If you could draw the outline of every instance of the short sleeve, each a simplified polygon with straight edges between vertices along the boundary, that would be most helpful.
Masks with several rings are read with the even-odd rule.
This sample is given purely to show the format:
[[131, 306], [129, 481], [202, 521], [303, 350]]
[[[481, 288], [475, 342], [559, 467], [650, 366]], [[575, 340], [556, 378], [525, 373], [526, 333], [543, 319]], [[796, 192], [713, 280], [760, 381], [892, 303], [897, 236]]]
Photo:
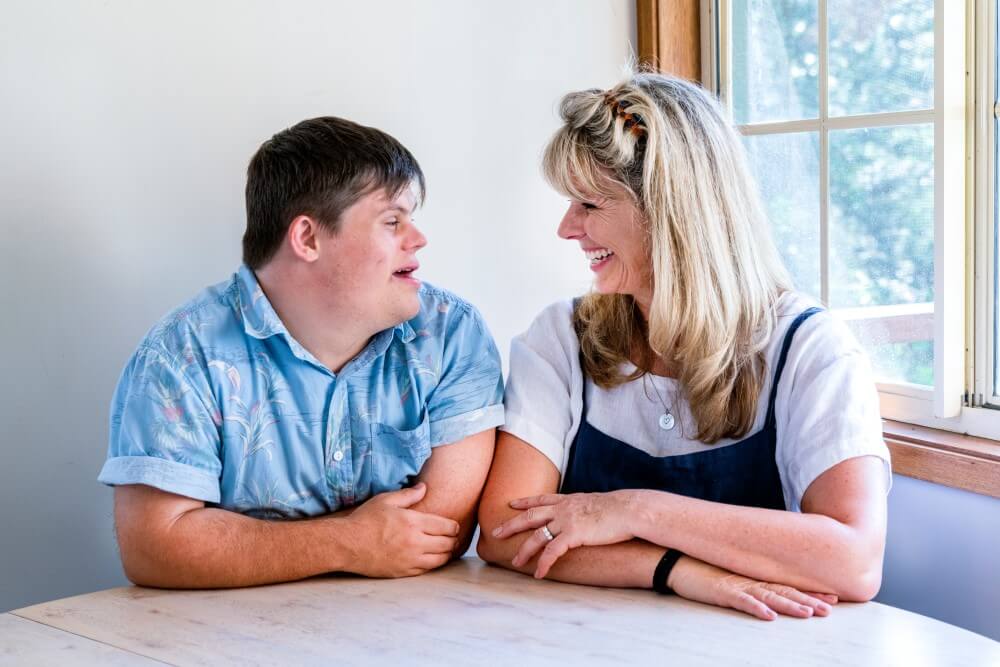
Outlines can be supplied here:
[[220, 501], [221, 447], [220, 431], [221, 415], [202, 398], [210, 395], [206, 376], [198, 371], [195, 365], [178, 365], [151, 347], [143, 346], [135, 354], [123, 372], [112, 402], [108, 456], [98, 479], [108, 485], [144, 484], [169, 492], [212, 503]]
[[509, 374], [505, 396], [506, 421], [502, 429], [529, 444], [546, 456], [562, 474], [565, 467], [567, 442], [575, 426], [574, 414], [580, 412], [582, 397], [582, 376], [579, 369], [579, 344], [572, 326], [572, 302], [560, 302], [546, 308], [535, 320], [526, 332], [514, 338], [511, 345]]
[[874, 456], [883, 460], [887, 478], [886, 490], [891, 483], [890, 455], [883, 438], [878, 395], [867, 356], [845, 325], [824, 312], [812, 318], [797, 333], [791, 347], [785, 371], [780, 381], [776, 405], [777, 433], [777, 462], [781, 472], [787, 508], [799, 512], [803, 495], [817, 477], [839, 463], [859, 456]]
[[496, 344], [480, 315], [473, 307], [451, 309], [454, 314], [446, 327], [442, 356], [440, 380], [428, 399], [427, 408], [430, 432], [430, 443], [432, 447], [456, 442], [466, 437], [497, 426], [504, 422], [502, 366]]

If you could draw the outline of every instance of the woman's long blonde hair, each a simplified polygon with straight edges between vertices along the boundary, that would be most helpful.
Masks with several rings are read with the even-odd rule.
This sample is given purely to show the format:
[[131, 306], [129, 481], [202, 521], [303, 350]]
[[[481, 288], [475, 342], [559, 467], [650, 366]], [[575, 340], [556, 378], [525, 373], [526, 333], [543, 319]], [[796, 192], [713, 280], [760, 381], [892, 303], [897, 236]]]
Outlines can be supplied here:
[[[753, 426], [765, 377], [764, 350], [776, 327], [776, 301], [792, 284], [775, 248], [739, 137], [715, 99], [696, 85], [665, 75], [638, 73], [608, 91], [594, 89], [566, 94], [560, 108], [564, 123], [547, 146], [543, 162], [544, 175], [555, 188], [578, 200], [615, 196], [615, 183], [630, 192], [648, 230], [653, 294], [647, 321], [630, 295], [592, 293], [583, 298], [573, 320], [580, 338], [583, 369], [600, 387], [609, 388], [637, 378], [652, 368], [651, 352], [661, 357], [675, 372], [697, 426], [696, 439], [709, 444], [745, 435]], [[635, 361], [639, 370], [624, 376], [619, 367], [625, 361]]]

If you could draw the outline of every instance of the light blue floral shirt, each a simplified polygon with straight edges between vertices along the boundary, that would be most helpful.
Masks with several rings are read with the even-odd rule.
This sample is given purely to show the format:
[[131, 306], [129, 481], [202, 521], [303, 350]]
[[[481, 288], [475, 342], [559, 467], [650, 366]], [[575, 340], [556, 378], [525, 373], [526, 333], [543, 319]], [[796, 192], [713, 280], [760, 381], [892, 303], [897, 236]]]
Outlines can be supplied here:
[[363, 502], [375, 494], [408, 486], [437, 446], [451, 443], [503, 423], [501, 363], [495, 344], [477, 310], [451, 293], [424, 284], [419, 291], [421, 310], [415, 318], [376, 335], [364, 350], [335, 375], [291, 337], [262, 291], [252, 271], [243, 265], [232, 279], [209, 288], [162, 320], [147, 334], [123, 372], [112, 403], [109, 454], [98, 480], [108, 485], [143, 484], [257, 517], [303, 517], [320, 515]]

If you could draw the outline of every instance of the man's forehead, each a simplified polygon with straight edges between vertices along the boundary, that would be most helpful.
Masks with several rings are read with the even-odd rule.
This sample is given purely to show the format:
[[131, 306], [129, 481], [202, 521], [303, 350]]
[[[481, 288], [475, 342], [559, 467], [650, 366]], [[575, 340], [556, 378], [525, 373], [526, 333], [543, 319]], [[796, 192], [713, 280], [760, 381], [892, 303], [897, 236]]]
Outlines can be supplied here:
[[412, 212], [416, 207], [418, 200], [416, 189], [416, 183], [412, 183], [396, 192], [391, 191], [386, 188], [380, 188], [369, 194], [372, 204], [381, 210], [399, 210], [408, 213]]

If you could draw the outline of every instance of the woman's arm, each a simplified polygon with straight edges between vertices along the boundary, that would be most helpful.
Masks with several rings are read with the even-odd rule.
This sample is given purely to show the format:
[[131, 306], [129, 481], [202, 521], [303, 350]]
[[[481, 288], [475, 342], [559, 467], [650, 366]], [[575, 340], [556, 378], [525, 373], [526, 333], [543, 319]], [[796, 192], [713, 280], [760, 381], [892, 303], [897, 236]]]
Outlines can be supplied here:
[[884, 463], [876, 457], [864, 456], [843, 461], [823, 473], [809, 487], [802, 501], [802, 513], [727, 505], [656, 491], [624, 491], [607, 494], [542, 495], [514, 503], [517, 509], [527, 510], [503, 524], [503, 537], [548, 525], [558, 537], [549, 544], [534, 532], [522, 542], [519, 558], [531, 558], [541, 551], [536, 576], [546, 576], [551, 565], [572, 554], [577, 546], [616, 542], [618, 533], [682, 551], [693, 557], [749, 577], [786, 584], [801, 589], [836, 594], [842, 599], [861, 601], [872, 599], [880, 586], [886, 524]]
[[[479, 517], [481, 532], [477, 550], [481, 558], [496, 565], [526, 573], [535, 571], [534, 561], [526, 562], [514, 567], [511, 562], [523, 542], [529, 537], [528, 533], [508, 539], [496, 539], [491, 532], [503, 522], [521, 513], [509, 506], [511, 500], [527, 495], [557, 491], [560, 473], [551, 462], [535, 448], [516, 437], [501, 431], [498, 435], [494, 458], [480, 504]], [[578, 549], [564, 557], [552, 569], [549, 577], [563, 582], [625, 588], [650, 588], [653, 571], [665, 551], [662, 547], [638, 541], [632, 541], [611, 546]]]
[[[535, 534], [525, 533], [505, 539], [492, 535], [496, 527], [520, 513], [509, 506], [511, 500], [522, 496], [556, 491], [559, 483], [559, 473], [549, 460], [532, 446], [506, 432], [499, 432], [495, 455], [479, 509], [481, 534], [477, 549], [482, 559], [500, 566], [527, 574], [535, 571], [535, 559], [530, 559], [513, 566], [512, 560], [524, 542]], [[784, 586], [764, 583], [737, 576], [686, 556], [678, 561], [667, 582], [679, 595], [697, 601], [737, 609], [764, 619], [774, 619], [775, 612], [802, 617], [829, 614], [829, 603], [836, 603], [836, 596], [815, 597]], [[563, 582], [623, 588], [651, 588], [653, 572], [664, 553], [663, 548], [642, 540], [632, 539], [614, 544], [573, 549], [552, 566], [549, 577]]]
[[744, 575], [788, 584], [800, 588], [834, 593], [846, 600], [867, 601], [874, 597], [880, 587], [887, 517], [884, 462], [872, 455], [844, 460], [820, 475], [808, 488], [802, 500], [802, 513], [725, 505], [659, 492], [638, 492], [643, 509], [637, 513], [636, 536], [666, 546], [671, 546], [695, 557]]

